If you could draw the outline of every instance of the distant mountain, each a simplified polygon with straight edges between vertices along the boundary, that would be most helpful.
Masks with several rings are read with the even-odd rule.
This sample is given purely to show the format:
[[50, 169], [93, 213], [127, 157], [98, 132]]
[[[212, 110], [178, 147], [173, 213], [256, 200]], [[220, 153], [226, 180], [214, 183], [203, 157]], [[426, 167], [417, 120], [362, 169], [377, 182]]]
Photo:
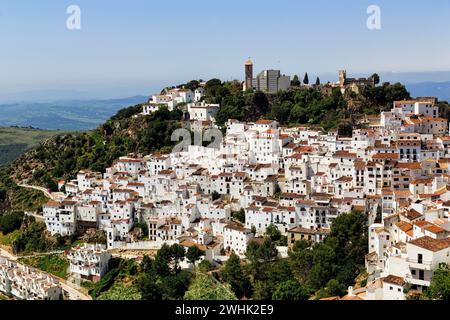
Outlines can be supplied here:
[[108, 119], [119, 110], [129, 106], [138, 104], [146, 101], [148, 97], [140, 96], [129, 97], [129, 98], [105, 100], [65, 100], [49, 102], [40, 102], [36, 103], [30, 102], [19, 102], [4, 104], [0, 105], [0, 126], [7, 127], [11, 126], [28, 127], [33, 127], [48, 130], [67, 130], [76, 131], [93, 129]]
[[407, 89], [408, 89], [413, 97], [422, 96], [429, 96], [438, 97], [442, 101], [447, 100], [445, 101], [450, 101], [450, 81], [445, 82], [426, 82], [406, 84]]

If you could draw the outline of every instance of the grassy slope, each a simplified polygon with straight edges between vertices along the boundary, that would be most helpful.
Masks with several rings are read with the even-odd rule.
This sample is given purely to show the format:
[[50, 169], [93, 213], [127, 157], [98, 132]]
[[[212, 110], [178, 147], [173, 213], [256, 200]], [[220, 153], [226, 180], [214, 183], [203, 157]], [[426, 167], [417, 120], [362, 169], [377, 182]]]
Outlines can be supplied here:
[[52, 274], [61, 278], [66, 279], [68, 270], [69, 264], [68, 260], [62, 255], [53, 254], [53, 255], [42, 256], [27, 258], [20, 258], [19, 261], [20, 262], [48, 273]]
[[25, 152], [32, 148], [36, 147], [40, 142], [63, 132], [59, 131], [48, 131], [31, 129], [10, 127], [6, 128], [0, 128], [0, 166], [3, 165], [8, 164]]
[[11, 246], [14, 240], [18, 238], [20, 235], [20, 231], [18, 230], [16, 230], [6, 235], [2, 235], [4, 234], [0, 232], [0, 246]]

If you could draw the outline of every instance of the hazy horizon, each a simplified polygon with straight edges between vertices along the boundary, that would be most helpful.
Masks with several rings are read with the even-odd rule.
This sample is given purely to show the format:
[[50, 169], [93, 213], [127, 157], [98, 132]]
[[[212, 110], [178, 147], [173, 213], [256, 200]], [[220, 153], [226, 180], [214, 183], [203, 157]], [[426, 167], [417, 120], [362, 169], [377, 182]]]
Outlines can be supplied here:
[[[95, 86], [91, 85], [58, 86], [54, 87], [39, 87], [37, 88], [27, 87], [22, 90], [13, 90], [5, 93], [4, 88], [0, 91], [0, 104], [23, 102], [48, 102], [74, 100], [102, 100], [119, 99], [137, 96], [147, 97], [158, 92], [165, 87], [184, 83], [195, 78], [188, 78], [186, 79], [177, 79], [151, 83], [150, 80], [148, 86], [141, 84], [133, 86], [128, 84], [121, 86], [107, 86], [100, 83]], [[419, 85], [429, 83], [438, 85], [444, 83], [449, 91], [449, 95], [445, 94], [440, 98], [450, 99], [450, 71], [445, 72], [421, 72], [379, 73], [382, 82], [400, 82], [408, 86], [413, 87], [417, 84]], [[334, 82], [338, 80], [337, 70], [335, 74], [328, 73], [320, 74], [308, 73], [310, 80], [315, 81], [317, 75], [322, 82]], [[216, 77], [224, 81], [231, 80], [243, 80], [243, 74], [239, 76], [224, 78], [217, 75]], [[371, 74], [357, 73], [353, 74], [349, 73], [348, 77], [363, 77]], [[293, 77], [294, 73], [285, 72]], [[303, 73], [298, 75], [303, 78]], [[203, 78], [203, 80], [209, 80], [209, 78]]]

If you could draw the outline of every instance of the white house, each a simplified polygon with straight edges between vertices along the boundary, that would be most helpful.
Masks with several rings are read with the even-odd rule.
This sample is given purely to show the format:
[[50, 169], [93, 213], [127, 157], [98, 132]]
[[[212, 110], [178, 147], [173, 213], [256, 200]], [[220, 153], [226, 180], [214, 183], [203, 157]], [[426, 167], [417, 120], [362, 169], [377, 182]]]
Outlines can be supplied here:
[[107, 273], [108, 269], [109, 261], [111, 258], [111, 254], [107, 251], [105, 246], [97, 244], [85, 244], [83, 245], [74, 247], [66, 254], [70, 264], [70, 271], [71, 275], [77, 278], [85, 279], [97, 282]]
[[231, 251], [238, 255], [244, 256], [247, 249], [247, 245], [249, 241], [253, 238], [253, 233], [252, 235], [251, 230], [241, 226], [233, 224], [229, 224], [224, 227], [224, 236], [223, 234], [224, 242], [224, 250]]

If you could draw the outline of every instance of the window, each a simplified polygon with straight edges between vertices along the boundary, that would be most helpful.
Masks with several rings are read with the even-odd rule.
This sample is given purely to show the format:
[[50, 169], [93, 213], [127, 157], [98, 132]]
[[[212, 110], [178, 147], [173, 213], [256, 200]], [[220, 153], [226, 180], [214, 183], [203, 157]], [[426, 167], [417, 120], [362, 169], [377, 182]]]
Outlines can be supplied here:
[[419, 280], [424, 280], [424, 270], [419, 270]]

